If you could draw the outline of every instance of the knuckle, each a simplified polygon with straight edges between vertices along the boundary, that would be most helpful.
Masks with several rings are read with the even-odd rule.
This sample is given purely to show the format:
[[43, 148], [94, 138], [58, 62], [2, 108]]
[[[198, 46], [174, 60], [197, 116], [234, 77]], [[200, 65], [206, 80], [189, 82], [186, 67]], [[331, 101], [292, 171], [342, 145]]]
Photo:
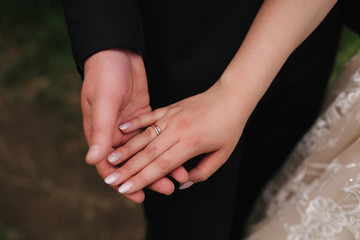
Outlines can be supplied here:
[[182, 117], [178, 119], [174, 124], [174, 126], [175, 130], [179, 130], [182, 131], [184, 129], [188, 128], [188, 127], [190, 123], [190, 121], [188, 117]]
[[155, 158], [157, 155], [157, 150], [155, 146], [148, 146], [143, 150], [144, 152], [145, 157], [150, 158]]
[[166, 112], [166, 108], [161, 108], [159, 109], [158, 109], [153, 112], [154, 114], [154, 116], [156, 119], [160, 119]]
[[150, 140], [154, 139], [153, 138], [153, 134], [154, 134], [152, 127], [149, 127], [145, 129], [144, 132], [145, 136]]
[[113, 134], [113, 130], [110, 128], [106, 126], [103, 125], [105, 124], [93, 123], [91, 127], [91, 137], [94, 138], [94, 137], [99, 138], [99, 137], [104, 138], [106, 136], [110, 136], [110, 134], [112, 138]]
[[98, 124], [94, 123], [91, 127], [91, 132], [92, 134], [96, 134], [102, 131], [102, 128], [100, 124]]
[[133, 182], [136, 189], [141, 189], [147, 186], [151, 183], [147, 175], [143, 173], [139, 172], [141, 173], [139, 173], [134, 176], [130, 178], [130, 182], [131, 181]]
[[165, 195], [170, 195], [174, 192], [175, 188], [174, 184], [169, 181], [171, 180], [165, 179], [163, 178], [154, 183], [149, 185], [148, 187], [152, 190]]
[[132, 166], [129, 164], [127, 163], [123, 165], [119, 168], [120, 175], [121, 173], [122, 178], [127, 178], [125, 177], [131, 175], [133, 167], [132, 169]]
[[169, 166], [170, 164], [168, 159], [164, 158], [159, 158], [161, 159], [158, 159], [155, 163], [157, 167], [160, 171], [163, 174], [167, 174], [168, 172]]
[[179, 110], [174, 106], [169, 106], [169, 107], [165, 109], [165, 113], [170, 116], [173, 116], [178, 114], [179, 112]]
[[190, 118], [187, 116], [180, 116], [180, 114], [177, 114], [172, 116], [173, 117], [172, 122], [170, 122], [168, 127], [173, 131], [177, 133], [190, 133], [190, 132], [192, 128], [192, 124]]
[[202, 143], [203, 139], [201, 136], [196, 135], [192, 135], [192, 136], [187, 138], [185, 141], [186, 147], [191, 149], [199, 147]]

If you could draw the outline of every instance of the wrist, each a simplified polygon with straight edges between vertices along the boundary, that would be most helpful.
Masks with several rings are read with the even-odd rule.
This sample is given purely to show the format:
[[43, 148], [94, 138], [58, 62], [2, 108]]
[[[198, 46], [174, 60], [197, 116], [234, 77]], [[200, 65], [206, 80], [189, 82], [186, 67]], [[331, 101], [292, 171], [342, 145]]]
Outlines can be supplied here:
[[83, 92], [89, 92], [93, 94], [97, 92], [98, 94], [108, 92], [110, 88], [117, 91], [119, 95], [123, 96], [130, 92], [133, 86], [132, 79], [133, 71], [131, 61], [126, 49], [106, 49], [98, 52], [89, 57], [85, 62], [84, 67], [84, 75]]
[[115, 58], [124, 57], [126, 56], [125, 50], [123, 49], [107, 49], [95, 53], [86, 59], [84, 63], [84, 70], [86, 71], [93, 67], [93, 66], [97, 66], [100, 64], [111, 61], [111, 59]]

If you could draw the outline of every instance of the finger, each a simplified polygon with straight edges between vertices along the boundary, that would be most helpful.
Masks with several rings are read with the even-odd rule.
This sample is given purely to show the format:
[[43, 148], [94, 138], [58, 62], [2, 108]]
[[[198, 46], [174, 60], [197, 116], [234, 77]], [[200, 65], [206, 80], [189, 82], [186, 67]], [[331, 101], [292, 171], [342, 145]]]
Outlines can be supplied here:
[[104, 160], [100, 162], [95, 166], [100, 177], [104, 179], [105, 178], [111, 174], [111, 173], [115, 172], [118, 168], [110, 164], [105, 160]]
[[93, 103], [92, 108], [92, 119], [91, 124], [90, 143], [90, 147], [86, 157], [86, 162], [89, 164], [95, 164], [99, 162], [106, 157], [106, 155], [110, 152], [112, 144], [113, 133], [115, 126], [118, 107], [118, 103], [113, 103], [107, 98], [102, 97]]
[[[165, 152], [169, 149], [176, 143], [176, 139], [170, 140], [166, 140], [170, 138], [165, 134], [161, 135], [132, 157], [127, 161], [113, 173], [108, 176], [105, 181], [108, 184], [114, 186], [118, 185], [122, 183], [142, 170], [159, 156]], [[160, 178], [160, 177], [151, 182], [147, 182], [147, 184], [142, 186], [145, 187], [154, 182]]]
[[185, 189], [193, 185], [194, 183], [206, 181], [210, 176], [214, 173], [225, 163], [229, 156], [229, 154], [224, 150], [218, 150], [206, 156], [199, 162], [197, 166], [189, 171], [189, 181], [181, 185], [180, 185], [179, 189]]
[[[173, 183], [168, 178], [164, 177], [146, 187], [150, 189], [151, 190], [157, 192], [161, 194], [168, 195], [172, 194], [175, 188]], [[115, 172], [117, 168], [109, 164], [105, 161], [103, 161], [97, 165], [97, 169], [99, 174], [102, 178], [105, 178], [105, 176], [108, 176]], [[181, 166], [173, 171], [170, 175], [171, 176], [179, 182], [179, 183], [186, 182], [188, 178], [188, 174], [186, 170]], [[139, 203], [143, 201], [145, 197], [141, 195], [137, 192], [132, 194], [126, 195], [126, 197], [135, 202]], [[119, 186], [113, 186], [113, 188], [117, 190]], [[105, 181], [105, 183], [110, 180]]]
[[[82, 99], [82, 103], [83, 125], [85, 136], [88, 143], [90, 145], [91, 125], [92, 120], [91, 113], [91, 106], [87, 100], [83, 97]], [[119, 125], [120, 119], [118, 119], [117, 122], [114, 127], [113, 132], [113, 137], [112, 146], [115, 147], [122, 145], [125, 143], [134, 136], [140, 132], [141, 131], [134, 131], [130, 133], [126, 134], [122, 133], [117, 127]]]
[[118, 190], [121, 193], [130, 193], [135, 192], [154, 182], [163, 177], [173, 170], [180, 166], [186, 161], [196, 155], [195, 151], [187, 150], [186, 152], [183, 143], [179, 142], [165, 152], [155, 160], [149, 164], [142, 170], [137, 174], [132, 177], [121, 185]]
[[[115, 171], [116, 171], [117, 168], [112, 165], [110, 165], [106, 160], [102, 161], [96, 165], [96, 168], [100, 177], [104, 178]], [[145, 197], [145, 195], [143, 191], [141, 190], [130, 194], [123, 195], [132, 201], [133, 201], [137, 203], [140, 203], [144, 201]], [[116, 190], [118, 189], [116, 187], [112, 187]], [[160, 190], [165, 189], [164, 186], [162, 189], [158, 188]]]
[[136, 130], [129, 133], [123, 133], [118, 129], [114, 129], [114, 133], [112, 145], [113, 148], [116, 149], [124, 145], [125, 144], [134, 137], [140, 133], [141, 133], [141, 130]]
[[[170, 180], [165, 177], [161, 179], [160, 179], [154, 183], [148, 186], [149, 189], [156, 192], [166, 195], [170, 195], [174, 190], [174, 185]], [[105, 161], [102, 161], [96, 165], [97, 170], [100, 176], [104, 179], [105, 183], [106, 183], [111, 180], [110, 179], [106, 179], [106, 176], [108, 176], [112, 174], [112, 173], [116, 173], [117, 168], [112, 165], [111, 165]], [[126, 195], [126, 197], [135, 202], [139, 203], [143, 201], [145, 196], [143, 192], [144, 191], [138, 191], [138, 192], [131, 194]], [[117, 190], [119, 186], [112, 186], [113, 188]], [[180, 172], [175, 175], [185, 174]], [[186, 170], [184, 168], [184, 170], [187, 174]]]
[[153, 191], [166, 195], [170, 195], [174, 192], [175, 188], [174, 183], [173, 185], [172, 181], [165, 177], [163, 177], [153, 183], [149, 185], [148, 184], [148, 188], [152, 190]]
[[125, 194], [123, 195], [132, 201], [136, 203], [140, 203], [144, 201], [145, 197], [144, 191], [143, 190], [139, 190], [141, 191], [138, 191], [134, 193], [129, 194]]
[[[153, 127], [148, 127], [142, 132], [135, 136], [131, 139], [124, 145], [119, 148], [110, 154], [107, 158], [109, 162], [110, 163], [116, 165], [129, 158], [143, 149], [151, 142], [156, 138], [158, 137], [158, 135], [156, 131]], [[155, 157], [152, 155], [154, 155], [156, 151], [155, 147], [149, 146], [148, 148], [143, 151], [148, 151], [147, 156], [148, 157]], [[165, 127], [162, 127], [163, 131]]]
[[137, 129], [144, 128], [156, 122], [163, 117], [166, 112], [166, 108], [161, 108], [145, 114], [139, 116], [127, 122], [120, 125], [119, 128], [122, 132], [127, 133], [133, 131]]
[[186, 169], [182, 166], [180, 166], [169, 173], [168, 175], [175, 179], [175, 180], [181, 184], [185, 183], [185, 182], [189, 181], [189, 175]]
[[[102, 161], [96, 165], [97, 170], [100, 177], [104, 178], [115, 171], [117, 168], [111, 165], [106, 161]], [[143, 191], [142, 190], [129, 194], [123, 195], [132, 201], [138, 203], [140, 203], [144, 201], [145, 197], [145, 195]], [[116, 190], [118, 189], [116, 187], [112, 187]]]

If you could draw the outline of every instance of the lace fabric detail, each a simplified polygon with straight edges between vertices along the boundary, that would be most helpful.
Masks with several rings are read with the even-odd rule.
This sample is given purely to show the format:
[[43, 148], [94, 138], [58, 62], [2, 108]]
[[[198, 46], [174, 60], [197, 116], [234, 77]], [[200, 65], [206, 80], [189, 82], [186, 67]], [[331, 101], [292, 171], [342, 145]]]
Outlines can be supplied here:
[[[270, 191], [266, 195], [272, 199], [267, 215], [273, 215], [275, 212], [280, 210], [284, 201], [288, 200], [291, 196], [305, 188], [307, 188], [309, 183], [315, 178], [319, 176], [323, 173], [328, 162], [326, 162], [309, 159], [307, 157], [312, 154], [321, 153], [328, 150], [333, 150], [340, 145], [342, 144], [338, 142], [344, 138], [348, 138], [347, 131], [344, 131], [341, 126], [338, 126], [339, 130], [338, 134], [330, 134], [330, 130], [334, 128], [335, 125], [341, 122], [341, 125], [349, 124], [349, 116], [345, 116], [353, 109], [359, 107], [360, 101], [360, 73], [359, 78], [354, 78], [348, 86], [347, 90], [339, 94], [332, 105], [331, 104], [325, 113], [318, 119], [313, 127], [304, 137], [302, 141], [297, 146], [284, 167], [283, 172], [286, 176], [279, 176], [275, 182], [287, 182], [287, 184], [279, 189], [280, 183], [269, 187], [266, 191]], [[360, 112], [355, 115], [359, 125]], [[276, 196], [270, 193], [277, 192]], [[344, 144], [353, 139], [348, 139]], [[278, 189], [272, 189], [276, 186]], [[360, 72], [360, 68], [357, 72]]]
[[348, 65], [329, 94], [330, 102], [310, 130], [298, 144], [280, 172], [265, 189], [255, 212], [256, 218], [261, 219], [252, 229], [248, 239], [326, 240], [339, 239], [360, 239], [360, 52]]
[[[360, 239], [360, 174], [356, 178], [356, 183], [343, 188], [344, 198], [337, 202], [334, 198], [326, 198], [322, 196], [317, 196], [311, 200], [311, 198], [305, 193], [296, 205], [296, 209], [300, 216], [300, 224], [289, 225], [288, 223], [284, 223], [284, 227], [287, 232], [287, 240], [312, 240], [316, 239], [323, 240], [339, 239], [336, 238], [338, 234], [344, 231], [348, 231], [353, 235], [354, 239]], [[314, 188], [321, 184], [325, 184], [323, 181], [332, 177], [341, 170], [355, 167], [360, 170], [359, 164], [343, 166], [336, 162], [329, 166], [325, 174], [309, 188], [309, 190]], [[350, 178], [347, 184], [354, 182], [354, 179]]]
[[314, 198], [314, 200], [307, 204], [307, 208], [305, 210], [302, 214], [302, 224], [296, 225], [290, 227], [286, 225], [285, 226], [288, 232], [288, 240], [307, 239], [321, 239], [328, 240], [336, 234], [342, 231], [342, 227], [346, 225], [346, 218], [340, 206], [330, 199], [326, 199], [321, 197]]

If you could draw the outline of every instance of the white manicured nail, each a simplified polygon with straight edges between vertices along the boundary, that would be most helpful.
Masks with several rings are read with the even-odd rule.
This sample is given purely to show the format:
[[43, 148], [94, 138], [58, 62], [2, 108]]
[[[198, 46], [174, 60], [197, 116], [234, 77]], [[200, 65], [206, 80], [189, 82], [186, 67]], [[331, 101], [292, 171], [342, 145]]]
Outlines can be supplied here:
[[132, 125], [130, 122], [126, 122], [126, 123], [120, 125], [119, 128], [119, 129], [124, 131], [125, 130], [129, 129]]
[[98, 145], [94, 145], [90, 146], [90, 147], [86, 157], [87, 159], [90, 158], [90, 159], [93, 158], [97, 157], [97, 154], [98, 156], [100, 150], [100, 146]]
[[111, 174], [104, 179], [104, 180], [106, 184], [112, 184], [118, 180], [119, 180], [121, 176], [120, 173], [116, 172], [115, 172]]
[[134, 183], [130, 181], [126, 182], [119, 187], [118, 191], [121, 193], [125, 193], [129, 191], [134, 185]]
[[183, 190], [188, 188], [194, 184], [194, 182], [190, 181], [187, 182], [182, 184], [179, 186], [180, 191], [181, 190]]
[[119, 152], [115, 153], [113, 153], [109, 155], [107, 159], [109, 161], [107, 162], [113, 163], [117, 162], [121, 157], [123, 155]]

